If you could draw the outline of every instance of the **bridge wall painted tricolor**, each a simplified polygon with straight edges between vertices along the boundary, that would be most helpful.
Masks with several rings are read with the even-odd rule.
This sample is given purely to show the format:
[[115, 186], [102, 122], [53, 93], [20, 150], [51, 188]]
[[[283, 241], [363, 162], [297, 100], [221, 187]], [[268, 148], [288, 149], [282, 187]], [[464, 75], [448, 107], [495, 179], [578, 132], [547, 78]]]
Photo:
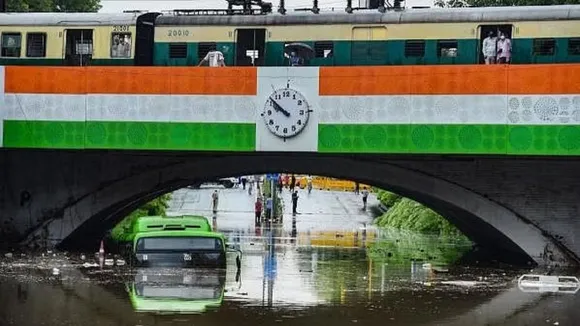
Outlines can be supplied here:
[[[223, 68], [169, 67], [0, 67], [1, 140], [4, 148], [63, 148], [250, 151], [307, 151], [357, 153], [419, 153], [580, 155], [580, 65], [560, 65], [353, 67], [299, 67]], [[313, 112], [308, 125], [300, 135], [285, 142], [267, 132], [260, 113], [273, 88], [285, 87], [287, 83], [303, 93], [311, 104]]]

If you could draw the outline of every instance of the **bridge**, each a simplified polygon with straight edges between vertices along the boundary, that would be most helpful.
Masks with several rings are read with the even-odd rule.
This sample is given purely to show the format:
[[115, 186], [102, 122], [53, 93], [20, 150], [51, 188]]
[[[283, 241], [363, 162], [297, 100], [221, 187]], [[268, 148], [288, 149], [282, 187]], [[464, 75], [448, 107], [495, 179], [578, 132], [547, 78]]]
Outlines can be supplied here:
[[87, 242], [96, 243], [106, 229], [147, 200], [197, 181], [233, 175], [285, 171], [346, 178], [389, 189], [423, 203], [445, 216], [474, 241], [494, 253], [499, 259], [520, 264], [578, 264], [580, 255], [578, 194], [580, 187], [580, 64], [536, 65], [364, 67], [238, 67], [216, 68], [172, 67], [0, 67], [1, 142], [0, 161], [0, 236], [5, 244], [76, 246]]

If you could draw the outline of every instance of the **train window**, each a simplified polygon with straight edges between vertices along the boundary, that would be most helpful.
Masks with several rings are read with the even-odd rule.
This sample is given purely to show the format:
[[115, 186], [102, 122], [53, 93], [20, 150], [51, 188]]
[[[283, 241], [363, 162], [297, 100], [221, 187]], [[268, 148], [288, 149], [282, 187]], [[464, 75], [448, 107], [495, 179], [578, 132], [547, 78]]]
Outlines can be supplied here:
[[405, 57], [424, 57], [425, 53], [425, 41], [423, 40], [410, 40], [405, 42]]
[[542, 39], [534, 39], [533, 42], [533, 53], [534, 55], [543, 56], [548, 56], [553, 55], [555, 54], [555, 50], [556, 44], [555, 39], [549, 38], [544, 38]]
[[1, 42], [1, 51], [0, 55], [3, 57], [20, 57], [21, 47], [21, 33], [2, 33]]
[[217, 47], [215, 42], [202, 42], [198, 44], [198, 56], [199, 60], [201, 60], [211, 51], [216, 51]]
[[123, 32], [113, 32], [111, 38], [111, 58], [131, 58], [131, 45], [132, 41], [131, 37], [131, 33]]
[[169, 57], [173, 59], [180, 58], [186, 58], [187, 56], [187, 44], [185, 43], [171, 43], [169, 46]]
[[580, 38], [573, 38], [568, 40], [568, 55], [580, 55]]
[[457, 41], [453, 40], [439, 40], [437, 46], [437, 52], [439, 57], [457, 57], [458, 48]]
[[47, 36], [46, 33], [27, 33], [26, 56], [29, 57], [46, 57], [46, 40]]
[[331, 41], [320, 41], [314, 43], [314, 47], [315, 55], [316, 58], [323, 58], [332, 57], [334, 43]]

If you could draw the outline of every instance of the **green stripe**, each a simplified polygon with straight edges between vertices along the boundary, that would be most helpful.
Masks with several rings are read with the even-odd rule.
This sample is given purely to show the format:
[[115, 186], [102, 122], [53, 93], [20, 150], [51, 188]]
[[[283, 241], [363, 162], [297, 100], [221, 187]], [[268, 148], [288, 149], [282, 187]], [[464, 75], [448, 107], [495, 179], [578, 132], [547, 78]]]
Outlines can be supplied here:
[[42, 121], [10, 121], [4, 121], [3, 141], [4, 147], [9, 148], [98, 149], [136, 149], [159, 150], [184, 150], [207, 151], [219, 150], [230, 151], [255, 151], [255, 124], [249, 123], [174, 123], [152, 122], [84, 122]]
[[318, 152], [351, 153], [400, 153], [423, 154], [433, 153], [442, 154], [499, 154], [522, 155], [580, 155], [580, 125], [576, 126], [539, 125], [529, 126], [483, 125], [411, 125], [407, 124], [395, 125], [341, 125], [325, 124], [319, 126]]

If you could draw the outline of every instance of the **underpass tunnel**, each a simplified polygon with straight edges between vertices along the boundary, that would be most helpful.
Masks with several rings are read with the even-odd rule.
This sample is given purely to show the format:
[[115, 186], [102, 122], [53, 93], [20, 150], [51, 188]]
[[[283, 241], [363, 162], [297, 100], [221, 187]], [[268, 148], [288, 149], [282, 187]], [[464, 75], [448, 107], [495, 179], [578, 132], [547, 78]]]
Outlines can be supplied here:
[[85, 249], [94, 250], [106, 233], [125, 217], [144, 204], [162, 195], [193, 184], [211, 181], [221, 178], [242, 175], [256, 175], [270, 173], [289, 173], [313, 175], [348, 180], [370, 185], [393, 192], [423, 204], [446, 218], [471, 240], [497, 260], [514, 265], [530, 266], [537, 263], [517, 242], [509, 238], [505, 233], [488, 223], [483, 218], [453, 203], [438, 198], [436, 194], [429, 193], [428, 187], [406, 186], [386, 175], [376, 174], [369, 177], [369, 172], [358, 162], [350, 160], [346, 166], [329, 166], [324, 162], [308, 159], [297, 160], [293, 159], [271, 160], [267, 158], [243, 157], [236, 160], [238, 164], [230, 164], [229, 159], [225, 158], [218, 164], [206, 163], [210, 168], [201, 169], [195, 164], [185, 168], [168, 181], [156, 184], [151, 187], [144, 185], [129, 195], [119, 194], [117, 202], [103, 209], [83, 223], [60, 243], [59, 249]]

